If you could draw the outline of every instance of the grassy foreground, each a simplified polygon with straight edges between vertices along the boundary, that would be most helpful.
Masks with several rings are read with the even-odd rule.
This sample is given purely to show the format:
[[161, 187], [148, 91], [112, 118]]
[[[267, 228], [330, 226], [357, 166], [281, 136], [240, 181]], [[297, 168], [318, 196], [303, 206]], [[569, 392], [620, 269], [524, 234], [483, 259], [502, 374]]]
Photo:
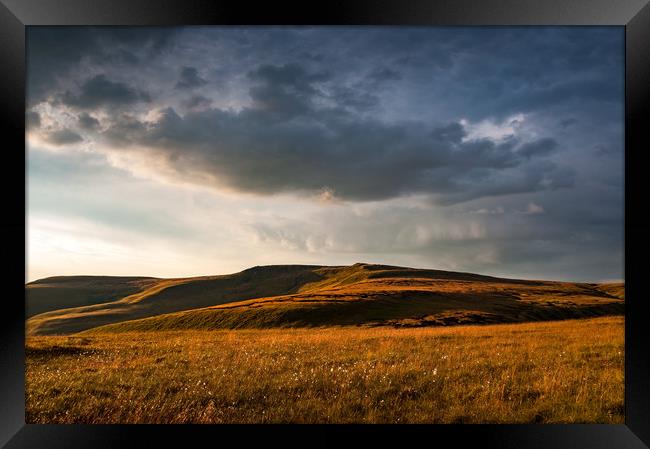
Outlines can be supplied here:
[[438, 328], [348, 328], [199, 331], [181, 331], [28, 337], [26, 350], [26, 423], [534, 423], [624, 423], [624, 327], [623, 316], [601, 318], [534, 323]]

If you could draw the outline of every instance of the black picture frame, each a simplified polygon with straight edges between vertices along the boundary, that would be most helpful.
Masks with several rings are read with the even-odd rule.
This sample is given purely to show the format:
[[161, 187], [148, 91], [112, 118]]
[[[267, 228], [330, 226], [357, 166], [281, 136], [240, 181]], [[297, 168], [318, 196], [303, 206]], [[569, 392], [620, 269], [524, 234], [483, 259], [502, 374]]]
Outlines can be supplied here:
[[[306, 2], [294, 5], [269, 2], [186, 0], [0, 0], [0, 59], [1, 63], [0, 104], [4, 134], [3, 214], [0, 224], [5, 241], [1, 273], [6, 277], [0, 327], [0, 365], [2, 369], [0, 384], [0, 445], [9, 448], [49, 448], [195, 447], [201, 440], [211, 446], [237, 444], [245, 447], [253, 444], [253, 437], [285, 446], [334, 446], [360, 439], [366, 444], [419, 444], [516, 448], [642, 448], [650, 446], [650, 339], [646, 320], [643, 291], [650, 225], [645, 212], [643, 180], [650, 147], [646, 129], [650, 83], [650, 8], [647, 0], [456, 0], [442, 1], [410, 0]], [[26, 172], [24, 148], [25, 88], [25, 28], [31, 25], [210, 25], [214, 24], [405, 25], [603, 25], [624, 26], [626, 31], [625, 149], [625, 279], [627, 292], [625, 330], [625, 425], [576, 424], [572, 425], [410, 425], [388, 426], [303, 425], [267, 426], [195, 426], [45, 425], [25, 424], [24, 367], [24, 301], [25, 235], [25, 192], [18, 179]]]

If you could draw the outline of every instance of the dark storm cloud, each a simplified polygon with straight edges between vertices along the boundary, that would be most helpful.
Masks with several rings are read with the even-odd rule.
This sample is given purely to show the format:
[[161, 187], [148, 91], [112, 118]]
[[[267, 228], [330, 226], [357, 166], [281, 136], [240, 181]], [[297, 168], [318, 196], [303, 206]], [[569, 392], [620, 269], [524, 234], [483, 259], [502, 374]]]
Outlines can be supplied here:
[[129, 105], [140, 102], [149, 102], [151, 98], [148, 93], [141, 91], [121, 82], [115, 82], [107, 79], [105, 75], [101, 74], [93, 77], [85, 81], [77, 94], [66, 90], [61, 99], [64, 104], [82, 109], [91, 109], [106, 106], [122, 106]]
[[[566, 146], [551, 128], [532, 139], [514, 135], [499, 141], [489, 137], [469, 139], [468, 123], [460, 117], [498, 123], [517, 113], [544, 114], [550, 107], [557, 116], [553, 126], [564, 131], [576, 128], [575, 116], [595, 115], [594, 127], [611, 119], [621, 92], [619, 35], [603, 29], [579, 30], [560, 28], [459, 29], [391, 28], [258, 28], [235, 27], [231, 29], [205, 28], [184, 32], [183, 51], [170, 57], [179, 65], [169, 67], [169, 60], [153, 60], [150, 55], [163, 55], [174, 47], [169, 29], [148, 33], [129, 30], [94, 34], [84, 30], [88, 39], [111, 64], [130, 73], [151, 64], [160, 64], [145, 81], [131, 85], [102, 74], [77, 82], [80, 88], [69, 87], [57, 95], [63, 103], [89, 112], [102, 107], [121, 108], [126, 114], [111, 114], [103, 137], [112, 143], [149, 146], [148, 158], [158, 154], [180, 178], [201, 172], [217, 184], [260, 194], [295, 191], [309, 194], [326, 190], [345, 200], [383, 199], [415, 193], [433, 195], [438, 203], [447, 204], [483, 197], [574, 187], [576, 171], [558, 156]], [[200, 74], [217, 73], [228, 88], [234, 79], [249, 102], [233, 110], [220, 104]], [[89, 59], [95, 73], [102, 63], [85, 42], [74, 47], [71, 36], [63, 33], [58, 43], [72, 50], [60, 58], [73, 65]], [[160, 116], [149, 123], [131, 107], [149, 102], [163, 107]], [[217, 44], [222, 65], [211, 66], [205, 52]], [[195, 51], [187, 35], [203, 41], [202, 50], [180, 62], [177, 57]], [[171, 82], [179, 90], [192, 90], [189, 99], [165, 91]], [[80, 129], [91, 130], [90, 124], [79, 121]]]
[[176, 89], [191, 89], [199, 87], [208, 84], [206, 80], [200, 77], [197, 69], [193, 67], [182, 67], [180, 74], [180, 77], [175, 86]]
[[73, 131], [69, 129], [63, 129], [44, 133], [45, 140], [54, 145], [60, 146], [79, 143], [83, 141], [83, 139], [80, 135]]
[[33, 26], [28, 29], [26, 47], [28, 68], [27, 72], [28, 100], [31, 105], [37, 104], [58, 88], [61, 82], [76, 76], [81, 63], [86, 63], [95, 66], [121, 66], [126, 69], [131, 68], [172, 46], [173, 36], [178, 32], [178, 28], [134, 27], [61, 27]]
[[550, 138], [522, 145], [514, 138], [498, 143], [488, 139], [462, 141], [466, 133], [459, 123], [435, 127], [409, 122], [388, 124], [377, 120], [363, 119], [343, 108], [323, 106], [318, 102], [327, 97], [318, 86], [330, 78], [327, 73], [313, 73], [295, 65], [263, 66], [249, 74], [256, 83], [249, 90], [253, 105], [238, 112], [211, 109], [179, 115], [173, 108], [163, 109], [157, 121], [145, 124], [134, 119], [118, 121], [104, 135], [121, 146], [126, 142], [155, 149], [158, 155], [172, 162], [179, 177], [200, 173], [212, 177], [214, 181], [244, 191], [265, 194], [295, 191], [314, 194], [328, 188], [337, 197], [348, 200], [379, 200], [412, 193], [448, 195], [437, 200], [444, 203], [463, 201], [483, 196], [528, 192], [572, 185], [571, 173], [550, 162], [535, 162], [535, 158], [548, 152], [556, 143]]

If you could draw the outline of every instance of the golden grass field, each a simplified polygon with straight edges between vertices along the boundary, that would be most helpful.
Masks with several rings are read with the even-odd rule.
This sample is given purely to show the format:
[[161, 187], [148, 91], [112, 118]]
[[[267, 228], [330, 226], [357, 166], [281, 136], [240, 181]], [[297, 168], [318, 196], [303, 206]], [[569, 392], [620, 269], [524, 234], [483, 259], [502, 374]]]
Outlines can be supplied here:
[[189, 330], [104, 333], [99, 331], [67, 336], [29, 336], [26, 343], [26, 423], [624, 423], [624, 323], [622, 315], [596, 318], [515, 324], [405, 328], [377, 327], [338, 327], [299, 329]]

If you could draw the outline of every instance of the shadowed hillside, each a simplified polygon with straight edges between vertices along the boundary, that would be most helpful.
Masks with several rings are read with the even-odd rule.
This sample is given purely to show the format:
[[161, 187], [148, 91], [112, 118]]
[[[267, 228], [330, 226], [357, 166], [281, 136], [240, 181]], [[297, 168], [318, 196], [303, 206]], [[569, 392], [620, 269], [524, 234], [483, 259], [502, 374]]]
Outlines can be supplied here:
[[293, 265], [256, 267], [231, 275], [190, 278], [149, 280], [147, 288], [112, 302], [46, 312], [27, 320], [27, 334], [34, 335], [74, 333], [102, 326], [101, 331], [297, 327], [363, 325], [373, 326], [384, 325], [400, 327], [551, 320], [617, 314], [623, 314], [622, 284], [594, 284], [504, 279], [474, 274], [365, 264], [356, 264], [351, 266], [331, 267]]
[[140, 277], [94, 276], [60, 276], [47, 278], [31, 282], [26, 285], [26, 317], [30, 317], [42, 313], [60, 309], [84, 306], [114, 301], [143, 290], [155, 284], [158, 280], [154, 278]]
[[625, 300], [625, 291], [623, 283], [605, 283], [603, 284], [599, 284], [596, 288], [608, 294], [619, 298]]
[[[112, 302], [52, 311], [31, 317], [27, 322], [27, 334], [56, 334], [73, 333], [100, 325], [219, 304], [264, 296], [294, 293], [305, 284], [318, 281], [323, 278], [315, 272], [320, 266], [276, 266], [256, 267], [234, 274], [228, 275], [170, 279], [156, 279], [150, 283], [148, 287], [130, 295], [116, 298]], [[78, 296], [83, 296], [87, 289], [77, 292]]]
[[405, 278], [366, 279], [349, 285], [304, 293], [256, 299], [125, 322], [97, 328], [97, 332], [146, 331], [184, 329], [220, 329], [364, 325], [373, 326], [387, 325], [397, 327], [439, 326], [465, 324], [509, 323], [531, 321], [540, 321], [622, 314], [624, 305], [623, 301], [586, 285], [546, 282], [523, 284], [504, 281], [461, 281], [450, 279]]

